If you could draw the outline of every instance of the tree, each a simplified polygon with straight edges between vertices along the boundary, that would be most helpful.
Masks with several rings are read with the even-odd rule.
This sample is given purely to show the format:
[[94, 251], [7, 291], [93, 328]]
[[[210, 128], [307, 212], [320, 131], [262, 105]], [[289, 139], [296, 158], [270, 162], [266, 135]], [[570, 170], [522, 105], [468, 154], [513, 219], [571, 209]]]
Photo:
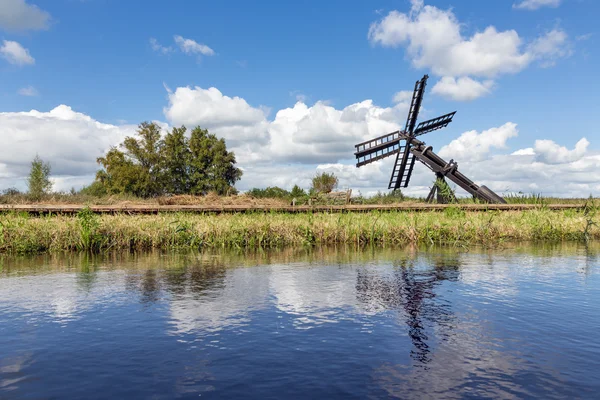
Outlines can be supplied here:
[[98, 171], [96, 177], [104, 186], [109, 194], [126, 193], [142, 197], [150, 197], [162, 194], [164, 187], [162, 180], [161, 161], [160, 153], [162, 145], [159, 125], [153, 123], [143, 122], [138, 126], [137, 137], [126, 137], [121, 145], [122, 151], [115, 147], [111, 148], [104, 157], [98, 157], [97, 162], [103, 166], [104, 170]]
[[209, 134], [207, 130], [197, 127], [192, 130], [189, 142], [190, 155], [189, 170], [189, 176], [190, 182], [189, 193], [194, 194], [205, 194], [210, 191], [214, 191], [221, 195], [228, 194], [233, 187], [234, 183], [240, 179], [242, 175], [242, 171], [238, 168], [234, 167], [236, 161], [234, 153], [227, 151], [224, 139], [218, 139], [214, 134]]
[[173, 128], [172, 131], [165, 136], [163, 145], [161, 151], [161, 155], [163, 171], [163, 178], [166, 191], [173, 194], [182, 194], [189, 193], [190, 189], [190, 178], [189, 180], [190, 170], [191, 152], [189, 148], [188, 140], [185, 135], [187, 129], [183, 126], [180, 128]]
[[139, 125], [136, 137], [127, 137], [121, 145], [121, 149], [114, 147], [109, 150], [105, 156], [97, 159], [103, 168], [96, 174], [96, 181], [101, 182], [107, 193], [127, 193], [142, 197], [150, 197], [165, 194], [205, 194], [212, 190], [220, 194], [232, 193], [234, 183], [241, 178], [242, 171], [234, 166], [236, 162], [234, 154], [226, 149], [225, 141], [199, 127], [192, 130], [189, 139], [186, 135], [186, 127], [175, 127], [162, 138], [158, 124], [145, 122]]
[[323, 172], [319, 174], [312, 178], [312, 185], [311, 190], [317, 193], [330, 193], [333, 189], [337, 187], [339, 181], [337, 177], [332, 173]]
[[28, 193], [33, 199], [37, 200], [41, 199], [43, 195], [50, 193], [53, 185], [50, 179], [51, 168], [49, 163], [45, 163], [37, 154], [31, 164], [31, 168], [28, 180]]
[[297, 185], [294, 185], [294, 186], [291, 191], [291, 197], [296, 198], [302, 198], [306, 196], [307, 195], [305, 191]]

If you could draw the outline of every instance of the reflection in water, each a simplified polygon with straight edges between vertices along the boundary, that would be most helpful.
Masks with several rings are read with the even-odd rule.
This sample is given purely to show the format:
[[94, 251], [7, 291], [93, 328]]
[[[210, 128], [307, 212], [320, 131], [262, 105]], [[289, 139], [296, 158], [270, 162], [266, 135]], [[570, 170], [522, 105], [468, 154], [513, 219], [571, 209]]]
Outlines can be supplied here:
[[430, 361], [428, 337], [424, 320], [437, 325], [442, 329], [436, 333], [443, 339], [448, 335], [446, 331], [451, 329], [452, 315], [450, 305], [443, 301], [436, 300], [435, 287], [439, 285], [446, 280], [455, 281], [459, 279], [459, 261], [457, 257], [434, 257], [428, 260], [428, 268], [419, 268], [416, 264], [416, 258], [413, 253], [413, 258], [404, 258], [394, 263], [394, 268], [390, 274], [382, 275], [380, 270], [359, 269], [357, 273], [357, 282], [356, 287], [358, 299], [372, 308], [374, 304], [385, 309], [396, 310], [403, 309], [405, 322], [408, 327], [408, 334], [412, 341], [414, 347], [411, 351], [411, 357], [423, 365]]
[[281, 252], [225, 253], [76, 255], [23, 259], [0, 257], [0, 397], [25, 397], [88, 398], [95, 392], [114, 398], [234, 397], [290, 397], [290, 393], [327, 397], [461, 398], [466, 397], [590, 397], [600, 388], [593, 372], [600, 368], [600, 317], [597, 311], [600, 283], [597, 246], [587, 247], [514, 248], [509, 250], [458, 252], [448, 249], [382, 249], [363, 252], [347, 248], [321, 249], [287, 249]]

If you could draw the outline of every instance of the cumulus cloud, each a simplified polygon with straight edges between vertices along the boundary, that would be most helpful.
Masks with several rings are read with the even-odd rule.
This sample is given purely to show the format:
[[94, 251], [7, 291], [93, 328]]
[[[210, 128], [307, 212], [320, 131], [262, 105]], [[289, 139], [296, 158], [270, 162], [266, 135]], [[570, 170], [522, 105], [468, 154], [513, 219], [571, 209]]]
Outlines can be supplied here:
[[0, 55], [10, 63], [16, 65], [20, 66], [27, 65], [31, 65], [35, 63], [35, 59], [31, 56], [28, 50], [15, 41], [11, 41], [3, 40], [3, 44], [0, 47]]
[[[253, 106], [242, 98], [226, 96], [215, 88], [205, 89], [197, 88], [179, 88], [170, 95], [170, 104], [165, 109], [165, 114], [172, 125], [187, 124], [215, 127], [210, 130], [227, 139], [244, 171], [244, 176], [237, 186], [242, 190], [270, 185], [275, 185], [289, 189], [295, 184], [307, 188], [316, 171], [334, 172], [340, 179], [340, 186], [368, 195], [386, 190], [393, 163], [393, 157], [359, 168], [354, 165], [354, 144], [401, 128], [398, 123], [406, 117], [411, 92], [402, 91], [394, 96], [395, 107], [380, 107], [367, 100], [338, 109], [324, 102], [317, 102], [311, 105], [298, 101], [294, 106], [278, 110], [271, 119], [258, 107]], [[476, 182], [501, 192], [507, 191], [542, 192], [549, 195], [583, 196], [592, 191], [600, 192], [600, 184], [593, 173], [600, 163], [600, 156], [590, 153], [575, 153], [567, 156], [546, 145], [510, 151], [509, 140], [519, 135], [516, 123], [509, 123], [482, 131], [467, 131], [436, 151], [448, 161], [452, 158], [458, 162], [460, 170]], [[407, 194], [426, 196], [434, 179], [431, 171], [417, 162]], [[555, 183], [558, 174], [573, 180], [572, 184], [557, 187]], [[555, 164], [559, 160], [567, 161], [563, 164]]]
[[169, 122], [175, 125], [185, 125], [191, 128], [197, 125], [215, 132], [225, 138], [231, 146], [241, 145], [249, 141], [258, 144], [267, 142], [267, 121], [264, 109], [252, 107], [243, 99], [239, 97], [230, 97], [222, 94], [218, 89], [213, 87], [206, 89], [200, 88], [180, 87], [168, 93], [169, 105], [163, 111]]
[[[224, 94], [215, 88], [204, 89], [196, 87], [169, 91], [169, 102], [164, 111], [170, 126], [186, 125], [190, 128], [196, 125], [208, 128], [218, 136], [226, 138], [228, 146], [235, 154], [244, 176], [237, 186], [242, 191], [253, 187], [278, 186], [289, 189], [296, 184], [307, 189], [316, 171], [334, 172], [340, 179], [340, 188], [352, 188], [353, 192], [367, 195], [386, 190], [394, 161], [391, 157], [360, 168], [355, 167], [354, 144], [399, 129], [398, 121], [404, 121], [408, 107], [406, 97], [399, 95], [400, 102], [392, 107], [381, 107], [368, 100], [338, 108], [320, 101], [308, 106], [302, 102], [275, 112], [272, 117], [262, 108], [250, 104], [243, 98]], [[459, 135], [447, 145], [435, 150], [446, 160], [454, 159], [458, 162], [460, 171], [479, 184], [483, 184], [498, 192], [514, 191], [533, 192], [559, 196], [586, 196], [590, 193], [600, 193], [600, 185], [596, 172], [600, 166], [600, 153], [589, 150], [589, 142], [583, 138], [570, 150], [548, 140], [540, 140], [528, 148], [510, 149], [510, 140], [518, 135], [517, 124], [509, 123], [482, 131], [470, 131]], [[121, 143], [124, 137], [135, 133], [136, 126], [105, 124], [62, 105], [48, 112], [0, 113], [0, 133], [5, 151], [0, 156], [0, 188], [18, 185], [23, 188], [31, 160], [37, 154], [51, 162], [57, 188], [66, 189], [91, 182], [98, 167], [94, 160], [111, 146]], [[426, 196], [435, 176], [424, 166], [417, 162], [407, 194]], [[567, 184], [556, 185], [559, 175]]]
[[565, 147], [561, 146], [550, 140], [536, 140], [533, 150], [536, 157], [536, 161], [552, 164], [558, 164], [571, 163], [582, 159], [586, 155], [589, 142], [586, 138], [583, 138], [577, 142], [573, 150], [569, 150]]
[[40, 95], [39, 94], [38, 92], [33, 86], [29, 85], [31, 86], [24, 87], [18, 90], [18, 92], [17, 92], [19, 95], [31, 97]]
[[125, 136], [134, 134], [136, 126], [117, 126], [99, 122], [86, 115], [74, 111], [66, 105], [61, 105], [48, 112], [42, 112], [34, 110], [27, 112], [8, 112], [0, 113], [0, 135], [3, 139], [4, 150], [0, 156], [0, 187], [18, 186], [24, 187], [31, 160], [38, 154], [46, 161], [51, 163], [53, 174], [58, 181], [58, 189], [65, 189], [82, 184], [90, 182], [97, 169], [96, 158], [102, 155], [112, 146], [121, 143]]
[[204, 44], [198, 43], [191, 39], [184, 38], [181, 36], [177, 35], [173, 37], [175, 42], [184, 53], [189, 54], [199, 54], [207, 56], [211, 56], [215, 54], [214, 50], [208, 46]]
[[371, 100], [353, 104], [339, 110], [323, 102], [318, 102], [311, 106], [299, 101], [292, 107], [279, 110], [272, 120], [268, 120], [264, 108], [251, 106], [243, 98], [226, 96], [215, 88], [204, 89], [199, 87], [181, 87], [169, 94], [169, 104], [164, 110], [165, 115], [171, 124], [191, 126], [199, 125], [209, 129], [223, 137], [234, 147], [241, 147], [239, 152], [247, 160], [278, 160], [290, 162], [336, 162], [343, 158], [351, 157], [355, 143], [366, 140], [372, 136], [377, 136], [400, 128], [396, 121], [404, 119], [409, 105], [403, 100], [393, 107], [385, 108], [375, 106]]
[[543, 7], [551, 7], [555, 8], [559, 6], [562, 0], [524, 0], [519, 3], [513, 4], [513, 8], [517, 9], [532, 10], [536, 10]]
[[447, 145], [442, 147], [439, 152], [440, 156], [445, 157], [453, 157], [459, 160], [475, 161], [484, 159], [492, 149], [504, 149], [507, 147], [506, 143], [509, 138], [518, 136], [517, 124], [509, 122], [500, 127], [487, 130], [480, 133], [474, 130], [463, 133], [460, 137], [452, 141]]
[[485, 95], [491, 93], [494, 83], [492, 80], [488, 80], [481, 82], [468, 77], [462, 77], [458, 79], [451, 77], [444, 77], [436, 83], [432, 89], [432, 93], [437, 94], [443, 97], [458, 101], [472, 101]]
[[40, 30], [48, 28], [49, 23], [51, 18], [50, 14], [36, 6], [35, 5], [27, 4], [25, 0], [2, 0], [0, 3], [0, 28], [10, 31]]
[[490, 26], [469, 36], [462, 35], [462, 25], [451, 10], [442, 10], [436, 7], [427, 5], [420, 1], [412, 1], [411, 10], [408, 14], [393, 10], [380, 20], [372, 23], [369, 29], [368, 37], [372, 44], [395, 48], [402, 46], [406, 48], [406, 54], [415, 68], [428, 68], [433, 74], [446, 78], [446, 82], [442, 82], [439, 86], [447, 88], [437, 93], [448, 95], [449, 90], [456, 89], [457, 84], [449, 84], [448, 79], [462, 78], [462, 84], [472, 90], [467, 98], [474, 99], [474, 93], [481, 96], [489, 92], [484, 85], [493, 86], [493, 82], [489, 81], [477, 86], [478, 91], [473, 91], [475, 81], [465, 81], [466, 78], [476, 77], [494, 79], [501, 75], [518, 73], [535, 61], [539, 61], [544, 65], [550, 65], [559, 58], [570, 56], [570, 52], [566, 33], [558, 29], [553, 30], [527, 45], [515, 30], [498, 31], [494, 26]]

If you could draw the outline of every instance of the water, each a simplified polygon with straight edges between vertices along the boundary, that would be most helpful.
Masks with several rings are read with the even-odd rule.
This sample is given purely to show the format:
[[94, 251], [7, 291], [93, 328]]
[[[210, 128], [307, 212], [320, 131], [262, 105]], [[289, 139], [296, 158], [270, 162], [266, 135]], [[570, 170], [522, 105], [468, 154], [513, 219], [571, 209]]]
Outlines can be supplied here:
[[285, 398], [597, 398], [600, 388], [600, 267], [597, 250], [567, 245], [547, 248], [512, 248], [496, 251], [474, 250], [467, 252], [438, 249], [393, 249], [358, 251], [343, 249], [291, 250], [258, 253], [113, 255], [101, 257], [81, 255], [28, 258], [0, 257], [0, 399], [58, 399]]

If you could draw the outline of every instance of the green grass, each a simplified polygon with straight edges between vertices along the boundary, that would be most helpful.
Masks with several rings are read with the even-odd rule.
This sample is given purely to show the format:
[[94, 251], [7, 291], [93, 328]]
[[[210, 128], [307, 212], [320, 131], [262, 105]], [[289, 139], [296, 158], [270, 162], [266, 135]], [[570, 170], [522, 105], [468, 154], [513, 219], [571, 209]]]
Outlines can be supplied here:
[[596, 208], [591, 206], [581, 210], [551, 211], [544, 208], [526, 211], [484, 212], [471, 212], [452, 207], [440, 212], [396, 212], [290, 214], [278, 213], [264, 213], [209, 215], [178, 213], [167, 213], [155, 215], [97, 215], [85, 210], [76, 216], [53, 216], [33, 217], [26, 214], [9, 213], [0, 215], [0, 253], [29, 254], [70, 251], [86, 251], [95, 253], [117, 250], [247, 248], [278, 248], [301, 245], [306, 246], [342, 244], [355, 246], [372, 245], [437, 244], [464, 247], [475, 244], [493, 246], [510, 241], [526, 241], [549, 242], [574, 241], [588, 242], [600, 239], [600, 230], [596, 224]]

